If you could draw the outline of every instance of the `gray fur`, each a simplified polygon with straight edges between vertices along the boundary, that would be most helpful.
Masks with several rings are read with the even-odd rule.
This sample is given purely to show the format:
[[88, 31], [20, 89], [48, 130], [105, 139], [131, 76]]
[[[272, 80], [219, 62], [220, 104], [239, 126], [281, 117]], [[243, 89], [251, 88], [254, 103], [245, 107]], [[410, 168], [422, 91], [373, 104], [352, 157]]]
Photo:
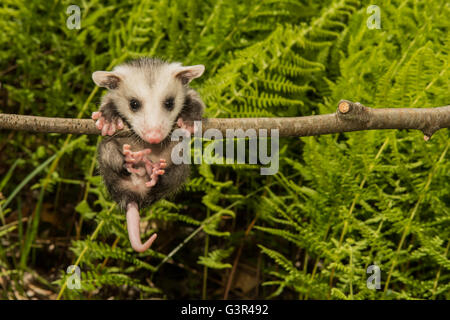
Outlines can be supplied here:
[[[188, 164], [175, 165], [170, 162], [170, 152], [174, 146], [174, 142], [166, 143], [161, 146], [150, 145], [132, 133], [129, 137], [107, 137], [102, 140], [98, 149], [98, 161], [100, 173], [113, 200], [118, 203], [119, 207], [124, 211], [127, 204], [134, 201], [138, 204], [139, 208], [143, 208], [164, 197], [170, 196], [178, 191], [188, 177], [190, 172], [190, 168]], [[165, 170], [165, 174], [161, 175], [156, 185], [148, 190], [145, 194], [134, 192], [125, 186], [124, 182], [130, 181], [132, 175], [124, 167], [125, 161], [122, 152], [122, 148], [123, 144], [129, 144], [132, 150], [141, 150], [145, 148], [151, 148], [152, 152], [151, 156], [165, 158], [169, 155], [168, 161], [169, 165]]]
[[[125, 109], [123, 101], [116, 101], [118, 94], [125, 96], [127, 92], [123, 92], [128, 84], [124, 85], [123, 79], [115, 86], [108, 86], [109, 92], [104, 96], [100, 110], [107, 121], [112, 121], [120, 117], [131, 129], [127, 136], [115, 135], [103, 139], [98, 149], [98, 161], [100, 173], [113, 200], [117, 202], [124, 211], [128, 203], [136, 202], [141, 209], [160, 199], [168, 196], [178, 191], [189, 175], [190, 168], [187, 164], [176, 165], [171, 162], [171, 152], [176, 143], [170, 141], [170, 133], [160, 144], [150, 144], [142, 139], [139, 133], [143, 129], [133, 127], [134, 122], [129, 119], [132, 112]], [[144, 192], [139, 192], [130, 188], [130, 183], [143, 179], [142, 183], [145, 183], [144, 178], [129, 173], [125, 168], [125, 161], [122, 149], [124, 144], [129, 144], [134, 152], [148, 148], [152, 150], [149, 156], [150, 160], [156, 162], [161, 158], [167, 160], [167, 166], [163, 175], [159, 176], [157, 184]], [[178, 106], [175, 121], [171, 120], [172, 126], [171, 130], [176, 128], [176, 119], [182, 117], [185, 122], [189, 124], [193, 121], [202, 119], [204, 105], [197, 92], [190, 88], [184, 79], [179, 78], [175, 88], [170, 90], [176, 90], [178, 101], [182, 101], [182, 106]], [[169, 64], [159, 59], [142, 58], [128, 62], [120, 66], [120, 70], [133, 69], [129, 74], [138, 73], [145, 79], [150, 91], [154, 83], [158, 81], [159, 71]], [[153, 111], [147, 110], [147, 114]], [[137, 113], [132, 116], [136, 117]]]

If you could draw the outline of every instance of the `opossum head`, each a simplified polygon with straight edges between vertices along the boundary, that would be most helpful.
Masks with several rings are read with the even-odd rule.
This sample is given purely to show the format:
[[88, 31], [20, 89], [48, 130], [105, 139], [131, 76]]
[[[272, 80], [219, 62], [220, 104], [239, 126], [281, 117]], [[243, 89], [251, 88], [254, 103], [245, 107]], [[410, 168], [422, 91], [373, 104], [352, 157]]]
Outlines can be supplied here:
[[92, 78], [98, 86], [110, 89], [103, 101], [111, 106], [131, 128], [131, 129], [145, 141], [151, 144], [160, 143], [168, 137], [183, 107], [186, 98], [187, 86], [190, 81], [201, 76], [205, 69], [203, 65], [183, 66], [179, 63], [168, 63], [158, 59], [142, 58], [125, 63], [114, 68], [112, 72], [102, 71], [97, 71], [92, 74]]

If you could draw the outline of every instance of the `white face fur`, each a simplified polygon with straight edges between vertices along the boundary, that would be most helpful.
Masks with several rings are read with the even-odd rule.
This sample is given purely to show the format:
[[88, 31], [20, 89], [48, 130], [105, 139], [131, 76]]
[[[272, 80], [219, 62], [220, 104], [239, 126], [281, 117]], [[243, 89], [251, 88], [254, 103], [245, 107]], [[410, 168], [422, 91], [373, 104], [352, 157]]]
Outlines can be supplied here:
[[185, 85], [193, 79], [201, 76], [205, 70], [203, 65], [188, 66], [184, 67], [179, 63], [166, 63], [149, 59], [117, 66], [112, 72], [98, 71], [93, 73], [92, 77], [97, 86], [109, 88], [109, 92], [104, 99], [104, 103], [113, 102], [118, 113], [123, 116], [137, 134], [144, 140], [150, 143], [158, 143], [166, 138], [171, 131], [184, 104], [186, 90]]

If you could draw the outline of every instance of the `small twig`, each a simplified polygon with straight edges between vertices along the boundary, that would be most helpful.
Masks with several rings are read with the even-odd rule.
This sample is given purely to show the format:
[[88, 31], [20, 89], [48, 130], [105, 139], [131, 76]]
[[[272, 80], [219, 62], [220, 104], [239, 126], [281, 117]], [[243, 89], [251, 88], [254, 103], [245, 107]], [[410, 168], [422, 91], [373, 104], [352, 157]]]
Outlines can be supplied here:
[[[227, 129], [256, 129], [267, 129], [270, 136], [272, 129], [279, 129], [279, 137], [309, 136], [366, 130], [387, 129], [414, 129], [421, 130], [425, 136], [425, 141], [429, 139], [437, 130], [450, 127], [450, 106], [431, 108], [371, 108], [346, 100], [341, 100], [336, 112], [331, 114], [297, 117], [251, 118], [215, 118], [203, 119], [203, 132], [211, 128], [218, 129], [225, 135]], [[8, 114], [0, 114], [0, 129], [29, 131], [36, 132], [74, 134], [100, 134], [100, 130], [96, 128], [93, 120], [89, 119], [54, 118]]]
[[228, 278], [224, 294], [224, 300], [228, 300], [229, 292], [230, 292], [234, 277], [235, 273], [237, 269], [237, 266], [241, 256], [245, 242], [256, 221], [258, 217], [256, 216], [251, 222], [249, 226], [247, 228], [244, 237], [241, 242], [241, 244], [238, 250], [233, 264], [232, 269]]

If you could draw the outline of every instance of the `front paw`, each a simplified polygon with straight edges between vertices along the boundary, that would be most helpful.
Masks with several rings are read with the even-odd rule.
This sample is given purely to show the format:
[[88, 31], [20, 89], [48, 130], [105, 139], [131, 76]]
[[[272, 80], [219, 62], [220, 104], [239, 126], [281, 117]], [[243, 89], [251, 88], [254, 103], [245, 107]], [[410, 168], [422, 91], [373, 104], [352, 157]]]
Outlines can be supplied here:
[[112, 135], [118, 130], [120, 130], [124, 128], [124, 124], [122, 119], [119, 117], [112, 117], [109, 119], [103, 116], [101, 111], [97, 111], [92, 113], [92, 120], [96, 120], [96, 124], [95, 124], [98, 129], [101, 130], [103, 136], [108, 135]]

